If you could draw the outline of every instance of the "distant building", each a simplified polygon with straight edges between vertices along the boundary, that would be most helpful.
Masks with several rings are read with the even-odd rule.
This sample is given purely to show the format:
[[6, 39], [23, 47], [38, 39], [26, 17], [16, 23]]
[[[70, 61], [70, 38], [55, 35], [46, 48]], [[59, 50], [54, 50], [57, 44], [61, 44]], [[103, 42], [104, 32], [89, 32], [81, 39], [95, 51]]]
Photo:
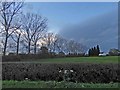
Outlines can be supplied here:
[[100, 52], [99, 56], [106, 56], [107, 54], [103, 52]]

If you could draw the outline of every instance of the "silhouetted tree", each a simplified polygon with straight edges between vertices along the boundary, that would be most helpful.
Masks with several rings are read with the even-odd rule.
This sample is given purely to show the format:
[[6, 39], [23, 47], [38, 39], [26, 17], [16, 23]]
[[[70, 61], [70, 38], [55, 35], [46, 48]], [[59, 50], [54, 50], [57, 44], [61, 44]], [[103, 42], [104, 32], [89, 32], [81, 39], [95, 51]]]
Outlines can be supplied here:
[[98, 44], [97, 46], [97, 55], [98, 57], [100, 53], [100, 49]]
[[95, 46], [93, 49], [93, 56], [96, 56], [96, 51], [97, 51]]
[[48, 54], [48, 48], [44, 46], [42, 46], [41, 49], [40, 49], [42, 54]]
[[23, 6], [23, 2], [1, 2], [0, 5], [0, 17], [1, 15], [0, 19], [1, 17], [0, 22], [4, 28], [2, 32], [5, 34], [4, 45], [3, 55], [7, 54], [6, 53], [7, 46], [8, 42], [8, 39], [15, 30], [19, 29], [19, 26], [16, 26], [15, 21], [16, 21], [16, 17], [21, 13], [20, 11]]
[[99, 56], [100, 52], [100, 49], [98, 44], [97, 47], [94, 47], [90, 49], [89, 50], [88, 52], [89, 56]]
[[94, 54], [94, 48], [92, 48], [91, 51], [91, 56], [95, 55]]
[[47, 26], [47, 19], [42, 17], [43, 16], [32, 13], [26, 13], [28, 14], [24, 14], [22, 18], [23, 19], [22, 24], [23, 22], [22, 26], [24, 34], [23, 33], [24, 40], [28, 45], [28, 54], [30, 54], [31, 50], [31, 44], [33, 41], [34, 47], [34, 53], [36, 53], [36, 46], [38, 41], [41, 37], [41, 33], [45, 30], [47, 29], [45, 29]]
[[90, 57], [91, 55], [91, 49], [89, 49], [88, 54]]

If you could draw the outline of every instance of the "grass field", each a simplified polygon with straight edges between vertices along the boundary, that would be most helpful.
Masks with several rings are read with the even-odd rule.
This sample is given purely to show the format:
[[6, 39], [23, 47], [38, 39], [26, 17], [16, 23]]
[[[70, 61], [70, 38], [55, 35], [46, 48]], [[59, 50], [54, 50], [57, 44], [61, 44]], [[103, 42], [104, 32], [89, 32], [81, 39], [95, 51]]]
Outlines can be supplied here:
[[2, 87], [5, 88], [118, 88], [118, 84], [120, 83], [110, 83], [106, 84], [102, 83], [103, 84], [97, 83], [98, 84], [88, 83], [79, 83], [67, 82], [61, 81], [63, 82], [49, 81], [3, 81]]
[[31, 59], [27, 60], [23, 60], [18, 63], [22, 62], [21, 63], [25, 62], [32, 63], [118, 63], [118, 58], [120, 58], [120, 55], [119, 57], [117, 56], [107, 56], [103, 57], [71, 57], [61, 58], [57, 58], [43, 59], [37, 59], [33, 60]]

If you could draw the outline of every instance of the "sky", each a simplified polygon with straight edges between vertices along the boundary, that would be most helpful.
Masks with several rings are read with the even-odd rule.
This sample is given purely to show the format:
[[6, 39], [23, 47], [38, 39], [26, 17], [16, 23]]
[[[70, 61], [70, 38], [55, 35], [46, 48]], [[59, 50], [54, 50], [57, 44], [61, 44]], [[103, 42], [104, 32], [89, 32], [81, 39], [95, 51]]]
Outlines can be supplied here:
[[118, 25], [118, 13], [117, 8], [118, 10], [117, 3], [113, 2], [26, 2], [26, 4], [24, 8], [25, 12], [31, 12], [39, 14], [48, 19], [48, 30], [51, 32], [57, 33], [64, 37], [68, 39], [73, 39], [86, 45], [89, 47], [91, 47], [97, 45], [97, 44], [100, 45], [101, 49], [106, 52], [107, 51], [111, 48], [117, 48], [118, 46], [117, 41], [118, 41], [117, 37], [118, 33], [117, 23]]

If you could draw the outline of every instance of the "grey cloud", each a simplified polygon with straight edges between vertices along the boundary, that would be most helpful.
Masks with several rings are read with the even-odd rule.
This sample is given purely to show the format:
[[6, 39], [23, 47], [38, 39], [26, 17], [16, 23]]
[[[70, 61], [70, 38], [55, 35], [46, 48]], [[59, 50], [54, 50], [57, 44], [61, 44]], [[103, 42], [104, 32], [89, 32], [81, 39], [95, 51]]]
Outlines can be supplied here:
[[118, 46], [117, 41], [118, 43], [118, 38], [114, 38], [118, 36], [118, 22], [117, 9], [116, 11], [110, 12], [100, 16], [97, 16], [88, 20], [84, 22], [79, 24], [80, 25], [67, 26], [62, 30], [60, 32], [61, 35], [66, 38], [69, 39], [71, 38], [75, 40], [83, 43], [90, 47], [94, 46], [95, 45], [99, 44], [103, 50], [104, 51], [110, 50], [109, 49], [114, 47], [117, 48]]

